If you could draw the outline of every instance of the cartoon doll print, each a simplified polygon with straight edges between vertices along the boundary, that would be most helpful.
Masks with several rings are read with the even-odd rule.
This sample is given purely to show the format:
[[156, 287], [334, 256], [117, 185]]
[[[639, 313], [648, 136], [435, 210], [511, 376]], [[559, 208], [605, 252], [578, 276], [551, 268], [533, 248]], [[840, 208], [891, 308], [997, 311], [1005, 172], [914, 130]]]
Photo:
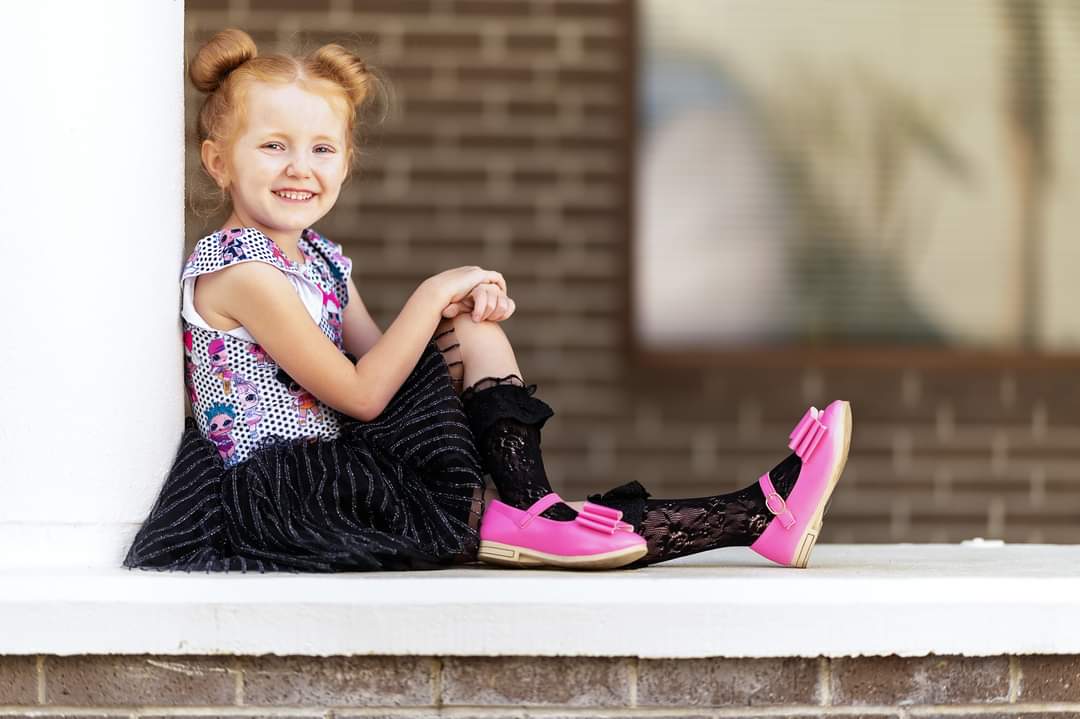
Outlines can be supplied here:
[[244, 421], [248, 428], [248, 435], [252, 445], [258, 446], [258, 434], [255, 426], [263, 419], [264, 415], [261, 406], [261, 397], [257, 385], [235, 372], [234, 377], [242, 411], [244, 416]]
[[247, 351], [255, 360], [259, 364], [264, 364], [271, 363], [272, 359], [261, 345], [257, 343], [252, 343], [247, 346]]
[[227, 231], [225, 235], [220, 239], [221, 255], [223, 264], [228, 264], [243, 259], [247, 259], [242, 240], [243, 229], [239, 228], [235, 228]]
[[192, 351], [192, 333], [189, 331], [183, 331], [184, 353], [184, 381], [190, 403], [194, 406], [197, 402], [197, 393], [193, 379], [194, 370], [196, 366], [193, 360]]
[[236, 412], [230, 405], [218, 403], [208, 408], [205, 413], [207, 421], [209, 439], [214, 442], [226, 466], [232, 465], [232, 458], [235, 454], [235, 446], [231, 434]]
[[335, 294], [323, 291], [323, 298], [324, 316], [332, 331], [332, 339], [337, 346], [341, 348], [342, 336], [342, 328], [340, 303]]
[[197, 249], [191, 253], [187, 259], [183, 267], [182, 274], [186, 275], [194, 269], [198, 258], [198, 251]]
[[288, 392], [294, 399], [295, 407], [299, 424], [303, 425], [307, 423], [309, 413], [312, 419], [319, 417], [319, 409], [314, 396], [301, 386], [280, 367], [276, 375], [277, 380], [286, 386]]
[[207, 349], [212, 373], [219, 376], [222, 381], [224, 394], [229, 395], [232, 393], [232, 381], [234, 374], [228, 365], [228, 358], [227, 349], [224, 340], [219, 338], [210, 341]]
[[272, 255], [288, 267], [292, 267], [296, 264], [282, 252], [276, 243], [271, 242], [270, 247]]

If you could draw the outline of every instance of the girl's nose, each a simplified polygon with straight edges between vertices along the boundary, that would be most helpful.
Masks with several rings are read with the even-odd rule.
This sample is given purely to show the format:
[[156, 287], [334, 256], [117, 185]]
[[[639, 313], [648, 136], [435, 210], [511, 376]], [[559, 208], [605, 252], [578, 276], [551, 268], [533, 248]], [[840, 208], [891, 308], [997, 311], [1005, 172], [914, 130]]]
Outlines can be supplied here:
[[307, 177], [310, 173], [310, 169], [305, 159], [293, 159], [289, 164], [287, 170], [287, 174], [300, 177]]

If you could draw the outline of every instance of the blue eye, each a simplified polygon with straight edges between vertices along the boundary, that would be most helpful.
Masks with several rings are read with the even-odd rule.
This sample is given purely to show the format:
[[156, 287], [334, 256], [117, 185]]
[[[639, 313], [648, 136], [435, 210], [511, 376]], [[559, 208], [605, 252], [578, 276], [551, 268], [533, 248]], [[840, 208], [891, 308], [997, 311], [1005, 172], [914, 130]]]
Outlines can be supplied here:
[[[327, 154], [334, 153], [335, 149], [331, 146], [324, 145], [320, 145], [315, 149], [325, 148], [328, 152], [318, 153], [319, 154]], [[262, 147], [267, 147], [275, 146], [283, 148], [283, 144], [276, 142], [271, 142], [263, 145]]]

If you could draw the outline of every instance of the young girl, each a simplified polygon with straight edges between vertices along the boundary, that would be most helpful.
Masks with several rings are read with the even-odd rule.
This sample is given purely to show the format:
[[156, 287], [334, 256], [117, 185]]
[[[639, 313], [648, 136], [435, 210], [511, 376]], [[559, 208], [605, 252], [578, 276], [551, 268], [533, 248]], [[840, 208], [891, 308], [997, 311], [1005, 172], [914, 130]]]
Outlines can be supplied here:
[[[334, 43], [303, 57], [259, 56], [248, 34], [231, 28], [215, 35], [190, 62], [189, 79], [207, 96], [197, 121], [203, 167], [231, 201], [231, 213], [221, 229], [200, 240], [181, 271], [185, 382], [191, 408], [173, 465], [123, 564], [129, 568], [324, 572], [432, 568], [482, 560], [503, 565], [596, 568], [645, 565], [722, 546], [747, 545], [781, 565], [805, 567], [829, 499], [846, 461], [851, 423], [848, 402], [808, 410], [789, 438], [793, 453], [750, 485], [733, 493], [693, 499], [651, 499], [645, 487], [633, 481], [571, 507], [550, 489], [540, 453], [540, 429], [554, 412], [525, 381], [500, 323], [516, 311], [501, 273], [472, 266], [453, 268], [422, 281], [384, 334], [373, 322], [351, 277], [351, 262], [340, 246], [310, 228], [333, 207], [354, 163], [357, 113], [379, 85], [363, 61]], [[498, 491], [484, 496], [486, 473]]]

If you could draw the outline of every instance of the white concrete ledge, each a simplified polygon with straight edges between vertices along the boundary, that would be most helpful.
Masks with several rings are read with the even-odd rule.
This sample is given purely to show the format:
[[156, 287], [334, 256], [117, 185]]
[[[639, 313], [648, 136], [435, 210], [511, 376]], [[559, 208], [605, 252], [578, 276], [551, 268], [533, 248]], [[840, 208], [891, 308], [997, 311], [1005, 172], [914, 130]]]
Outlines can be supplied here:
[[570, 655], [651, 657], [873, 655], [1080, 653], [1080, 545], [822, 545], [816, 548], [808, 570], [779, 568], [744, 548], [728, 548], [641, 570], [588, 573], [506, 570], [483, 567], [427, 572], [318, 575], [167, 573], [138, 570], [0, 570], [0, 654], [152, 653], [157, 654], [444, 655]]

